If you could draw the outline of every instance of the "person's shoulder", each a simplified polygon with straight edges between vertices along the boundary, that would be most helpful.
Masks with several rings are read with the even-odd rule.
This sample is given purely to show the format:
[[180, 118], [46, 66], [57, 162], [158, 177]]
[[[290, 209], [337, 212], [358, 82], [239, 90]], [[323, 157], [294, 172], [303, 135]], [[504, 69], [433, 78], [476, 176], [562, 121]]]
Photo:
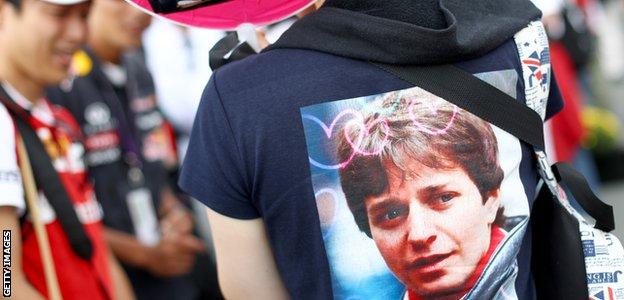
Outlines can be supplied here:
[[15, 129], [13, 120], [7, 109], [4, 105], [0, 104], [0, 128], [3, 128], [2, 133], [0, 136], [0, 141], [3, 145], [7, 143], [12, 144], [14, 143], [15, 135]]
[[269, 67], [274, 68], [284, 65], [304, 62], [308, 59], [326, 56], [327, 57], [334, 57], [334, 55], [312, 50], [302, 49], [273, 49], [268, 51], [264, 51], [257, 54], [251, 55], [245, 58], [228, 64], [218, 69], [218, 71], [223, 73], [240, 71], [240, 69], [247, 69], [251, 68], [255, 70], [262, 71]]
[[220, 91], [232, 88], [237, 90], [243, 88], [252, 88], [269, 84], [273, 85], [294, 84], [298, 82], [305, 82], [315, 78], [331, 76], [341, 70], [348, 70], [351, 65], [362, 65], [364, 62], [317, 51], [302, 49], [272, 49], [223, 66], [214, 72], [216, 84]]
[[16, 153], [16, 133], [13, 119], [5, 106], [0, 104], [0, 129], [0, 190], [2, 190], [2, 197], [0, 197], [0, 207], [7, 206], [17, 208], [17, 216], [23, 216], [26, 206], [24, 200], [21, 183], [21, 177], [18, 165]]
[[6, 107], [2, 104], [0, 104], [0, 121], [2, 125], [6, 125], [6, 122], [12, 122], [12, 118], [9, 113]]

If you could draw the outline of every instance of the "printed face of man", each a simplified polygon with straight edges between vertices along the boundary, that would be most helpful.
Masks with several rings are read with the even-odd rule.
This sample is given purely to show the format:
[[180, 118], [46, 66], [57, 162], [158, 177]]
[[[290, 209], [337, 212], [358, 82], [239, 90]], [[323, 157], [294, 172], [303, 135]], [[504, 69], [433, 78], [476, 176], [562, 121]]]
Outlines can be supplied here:
[[471, 287], [466, 286], [481, 259], [486, 253], [490, 243], [491, 225], [495, 220], [499, 204], [496, 191], [484, 202], [479, 190], [462, 168], [444, 169], [433, 169], [413, 161], [407, 168], [413, 172], [403, 172], [391, 163], [384, 164], [388, 174], [388, 189], [383, 195], [366, 198], [366, 207], [372, 236], [389, 268], [408, 289], [423, 297], [442, 297], [466, 292]]

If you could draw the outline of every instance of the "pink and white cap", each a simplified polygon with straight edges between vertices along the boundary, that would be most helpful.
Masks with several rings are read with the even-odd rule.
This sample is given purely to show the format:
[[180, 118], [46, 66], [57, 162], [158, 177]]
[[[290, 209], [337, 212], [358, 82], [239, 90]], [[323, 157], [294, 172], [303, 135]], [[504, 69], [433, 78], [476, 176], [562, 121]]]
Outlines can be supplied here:
[[157, 14], [153, 12], [148, 0], [126, 0], [152, 14], [161, 16], [178, 23], [198, 27], [225, 30], [234, 30], [243, 24], [251, 24], [257, 26], [267, 25], [287, 18], [295, 14], [317, 1], [313, 0], [235, 0], [219, 1], [213, 0], [214, 4], [183, 11], [166, 14]]

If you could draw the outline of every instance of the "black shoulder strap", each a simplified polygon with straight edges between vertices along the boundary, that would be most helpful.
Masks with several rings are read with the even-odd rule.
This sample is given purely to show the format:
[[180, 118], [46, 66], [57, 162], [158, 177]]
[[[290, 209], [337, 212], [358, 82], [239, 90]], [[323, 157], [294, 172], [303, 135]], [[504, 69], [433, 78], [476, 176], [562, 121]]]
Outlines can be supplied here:
[[452, 65], [410, 66], [403, 66], [373, 63], [378, 67], [398, 77], [442, 98], [504, 130], [540, 150], [544, 150], [543, 122], [540, 116], [530, 108], [491, 85]]
[[552, 169], [558, 181], [566, 186], [573, 196], [586, 212], [596, 220], [595, 228], [599, 229], [606, 232], [609, 232], [615, 229], [614, 215], [612, 206], [606, 204], [599, 199], [593, 192], [584, 176], [576, 170], [569, 164], [560, 162], [555, 164]]
[[[470, 112], [531, 145], [537, 150], [544, 150], [543, 120], [535, 111], [491, 85], [481, 80], [469, 73], [452, 65], [420, 66], [402, 66], [372, 63], [378, 67], [402, 79], [428, 91]], [[570, 166], [563, 164], [557, 164], [553, 169], [558, 175], [560, 181], [568, 187], [575, 199], [596, 221], [596, 228], [609, 232], [614, 229], [614, 217], [612, 207], [602, 202], [591, 190], [584, 177]]]
[[247, 42], [240, 42], [236, 32], [229, 32], [227, 35], [217, 42], [209, 52], [209, 62], [210, 66], [213, 71], [229, 63], [243, 59], [257, 53]]
[[80, 222], [69, 197], [54, 167], [50, 158], [37, 134], [30, 125], [26, 122], [27, 113], [20, 108], [13, 102], [8, 100], [8, 96], [0, 87], [0, 100], [7, 108], [14, 120], [17, 128], [24, 142], [33, 169], [36, 185], [42, 189], [44, 194], [53, 208], [74, 252], [80, 257], [86, 260], [91, 260], [93, 249], [91, 241], [84, 231], [82, 223]]

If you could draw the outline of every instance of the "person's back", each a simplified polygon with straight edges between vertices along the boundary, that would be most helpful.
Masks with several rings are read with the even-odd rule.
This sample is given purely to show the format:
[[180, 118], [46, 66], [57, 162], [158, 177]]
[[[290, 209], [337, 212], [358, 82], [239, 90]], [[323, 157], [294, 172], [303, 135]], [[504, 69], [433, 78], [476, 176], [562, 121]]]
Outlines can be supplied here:
[[[180, 186], [208, 206], [222, 285], [226, 297], [239, 298], [251, 295], [268, 298], [287, 295], [299, 299], [340, 299], [459, 298], [467, 294], [470, 299], [492, 298], [506, 292], [520, 299], [534, 298], [530, 274], [530, 244], [525, 243], [530, 205], [535, 196], [536, 173], [530, 148], [511, 135], [483, 121], [473, 115], [373, 65], [366, 61], [403, 65], [452, 63], [545, 114], [551, 80], [547, 44], [538, 20], [540, 12], [527, 1], [513, 1], [496, 5], [475, 1], [442, 1], [438, 16], [428, 23], [422, 14], [410, 23], [396, 11], [413, 12], [410, 1], [388, 1], [407, 9], [387, 10], [388, 14], [373, 13], [386, 8], [374, 1], [328, 1], [323, 8], [294, 24], [275, 45], [260, 54], [217, 69], [204, 92], [181, 177]], [[255, 280], [238, 271], [263, 269], [267, 275]], [[560, 103], [556, 92], [551, 94], [550, 115]], [[536, 66], [522, 62], [535, 52], [538, 56]], [[234, 237], [226, 230], [238, 230]]]

